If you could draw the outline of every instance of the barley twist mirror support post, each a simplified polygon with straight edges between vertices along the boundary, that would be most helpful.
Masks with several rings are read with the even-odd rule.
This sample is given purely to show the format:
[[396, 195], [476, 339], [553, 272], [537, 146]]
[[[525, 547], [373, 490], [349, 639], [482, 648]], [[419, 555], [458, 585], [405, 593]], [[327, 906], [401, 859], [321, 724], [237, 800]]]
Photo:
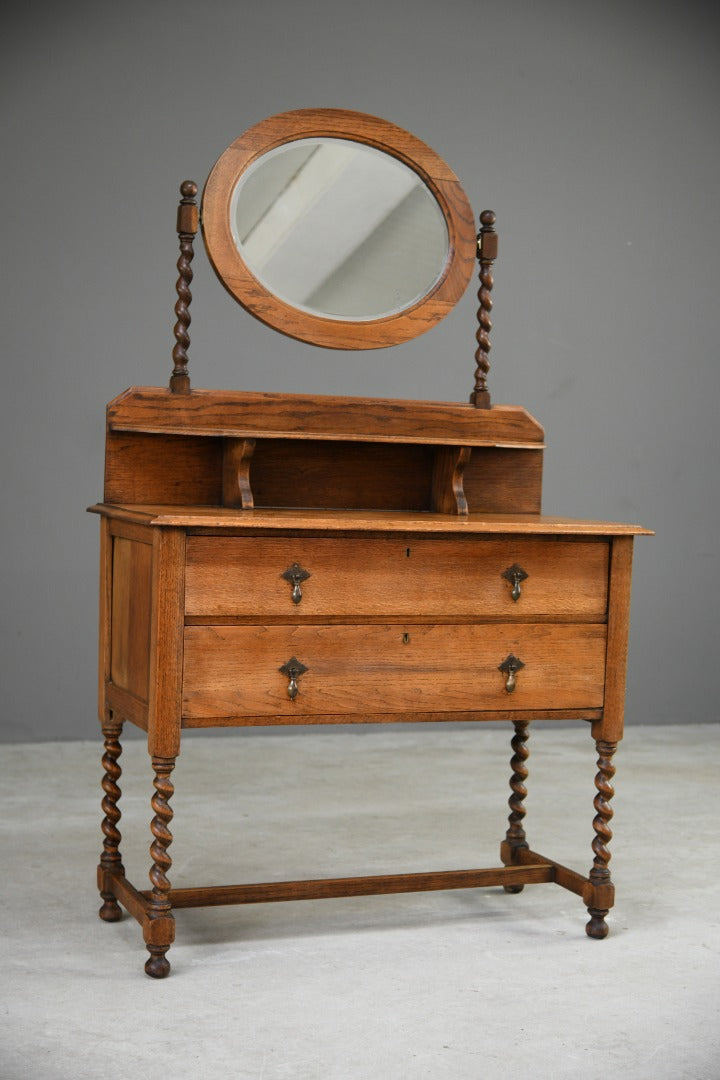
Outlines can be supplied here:
[[198, 209], [195, 199], [198, 189], [196, 182], [185, 180], [180, 187], [181, 198], [177, 214], [177, 231], [180, 249], [180, 255], [177, 262], [179, 275], [176, 285], [177, 299], [174, 310], [177, 318], [174, 328], [176, 343], [172, 352], [174, 366], [169, 385], [172, 393], [188, 394], [190, 390], [190, 379], [187, 371], [188, 359], [188, 349], [190, 344], [189, 327], [191, 320], [189, 308], [192, 297], [190, 286], [193, 276], [191, 264], [194, 254], [193, 241], [198, 229]]
[[489, 409], [491, 405], [490, 393], [487, 388], [487, 376], [490, 368], [489, 355], [491, 347], [489, 336], [492, 325], [490, 314], [492, 310], [491, 292], [494, 284], [492, 269], [498, 250], [498, 238], [495, 230], [496, 214], [492, 211], [483, 211], [480, 217], [481, 226], [477, 239], [480, 268], [480, 288], [478, 293], [479, 307], [477, 315], [479, 325], [476, 333], [477, 349], [475, 355], [476, 364], [475, 385], [469, 401], [477, 408]]

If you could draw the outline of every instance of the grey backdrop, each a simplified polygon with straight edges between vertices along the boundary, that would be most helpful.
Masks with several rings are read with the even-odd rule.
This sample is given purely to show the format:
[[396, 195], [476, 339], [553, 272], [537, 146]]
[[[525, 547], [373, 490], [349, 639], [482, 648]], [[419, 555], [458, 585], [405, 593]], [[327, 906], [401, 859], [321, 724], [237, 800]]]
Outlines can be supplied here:
[[[556, 2], [317, 0], [256, 3], [174, 0], [117, 4], [94, 2], [28, 3], [3, 18], [3, 98], [3, 556], [2, 737], [7, 740], [70, 739], [95, 734], [97, 519], [83, 513], [102, 493], [104, 405], [128, 385], [165, 385], [169, 372], [176, 250], [174, 219], [178, 183], [188, 176], [202, 183], [218, 154], [245, 128], [276, 111], [313, 105], [359, 109], [390, 119], [427, 141], [457, 171], [475, 209], [494, 208], [502, 241], [496, 279], [491, 385], [495, 402], [523, 403], [547, 428], [545, 512], [642, 522], [659, 535], [637, 542], [628, 699], [629, 723], [717, 720], [717, 318], [720, 74], [715, 4]], [[252, 320], [225, 294], [200, 251], [195, 262], [191, 372], [196, 386], [465, 400], [472, 384], [476, 300], [474, 286], [451, 316], [421, 340], [390, 351], [338, 355], [285, 340]]]

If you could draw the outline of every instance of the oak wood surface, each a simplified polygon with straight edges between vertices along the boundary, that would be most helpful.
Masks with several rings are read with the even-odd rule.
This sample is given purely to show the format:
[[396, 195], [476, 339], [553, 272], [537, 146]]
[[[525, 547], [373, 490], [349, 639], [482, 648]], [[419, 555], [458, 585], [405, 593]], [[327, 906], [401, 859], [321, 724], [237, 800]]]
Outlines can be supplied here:
[[173, 906], [178, 909], [202, 906], [217, 906], [353, 896], [398, 894], [420, 891], [437, 891], [468, 888], [489, 887], [512, 883], [541, 883], [555, 880], [553, 865], [539, 861], [535, 865], [443, 871], [389, 875], [375, 875], [352, 877], [254, 883], [235, 885], [172, 889], [169, 895]]
[[[307, 538], [259, 538], [190, 536], [187, 543], [185, 606], [187, 615], [277, 615], [292, 619], [311, 616], [357, 616], [387, 614], [419, 617], [441, 615], [527, 619], [539, 615], [560, 615], [605, 618], [607, 598], [608, 543], [599, 541], [576, 542], [560, 540], [549, 544], [542, 540], [414, 539], [407, 544], [402, 537], [381, 539]], [[280, 575], [296, 561], [312, 574], [303, 584], [301, 602], [294, 605], [289, 584]], [[513, 602], [511, 585], [501, 574], [519, 559], [527, 575], [519, 600]]]
[[108, 523], [111, 536], [114, 538], [118, 537], [135, 542], [142, 543], [152, 546], [154, 530], [145, 523], [136, 523], [132, 521], [126, 521], [119, 518], [109, 518]]
[[146, 701], [136, 697], [132, 694], [111, 682], [105, 684], [103, 695], [106, 705], [115, 715], [134, 724], [144, 730], [148, 728], [148, 706]]
[[430, 509], [432, 464], [435, 447], [415, 444], [346, 441], [257, 439], [251, 470], [251, 483], [255, 507], [318, 508], [423, 511]]
[[543, 449], [524, 449], [501, 447], [474, 447], [462, 475], [463, 492], [470, 513], [518, 515], [530, 513], [539, 514], [541, 510], [542, 487]]
[[267, 714], [187, 717], [182, 718], [182, 727], [188, 729], [200, 729], [236, 727], [304, 726], [371, 724], [376, 725], [403, 723], [450, 723], [528, 721], [540, 719], [544, 721], [584, 721], [593, 722], [602, 718], [602, 708], [543, 709], [540, 714], [533, 708], [505, 709], [482, 709], [443, 711], [420, 711], [413, 709], [389, 713], [336, 713], [286, 715], [280, 718], [268, 718]]
[[[243, 509], [281, 507], [455, 512], [456, 507], [465, 503], [470, 512], [538, 513], [541, 505], [542, 449], [484, 447], [426, 446], [415, 443], [359, 442], [351, 440], [267, 439], [110, 432], [107, 439], [105, 501], [118, 504], [221, 505]], [[469, 454], [460, 473], [438, 469], [438, 456]]]
[[147, 701], [148, 692], [152, 561], [152, 549], [149, 544], [114, 536], [113, 540], [112, 561], [111, 639], [111, 658], [110, 675], [112, 682], [142, 701]]
[[616, 742], [622, 738], [623, 732], [630, 608], [633, 547], [633, 537], [622, 537], [613, 539], [611, 550], [608, 619], [608, 642], [606, 668], [605, 705], [602, 723], [594, 725], [593, 736], [596, 740]]
[[[185, 654], [183, 684], [183, 715], [187, 717], [261, 715], [277, 718], [326, 713], [342, 714], [501, 709], [597, 708], [602, 706], [606, 633], [604, 625], [500, 624], [457, 626], [411, 623], [374, 625], [188, 626], [185, 630]], [[288, 697], [288, 677], [278, 669], [294, 655], [309, 669], [299, 680], [299, 693], [293, 701]], [[508, 694], [499, 665], [511, 652], [525, 662], [513, 694]]]
[[553, 879], [558, 885], [582, 897], [589, 883], [587, 878], [581, 874], [566, 867], [559, 863], [540, 854], [529, 848], [518, 849], [512, 854], [516, 863], [527, 867], [542, 864], [552, 867], [553, 873]]
[[107, 409], [107, 425], [110, 432], [131, 431], [151, 433], [302, 439], [327, 439], [481, 446], [526, 445], [534, 450], [543, 444], [543, 428], [527, 411], [518, 406], [498, 405], [488, 410], [476, 410], [470, 404], [413, 400], [227, 391], [193, 390], [189, 395], [178, 395], [160, 387], [132, 387], [109, 403]]
[[282, 531], [300, 534], [307, 531], [337, 533], [393, 533], [450, 535], [507, 534], [517, 536], [577, 537], [653, 535], [652, 531], [636, 524], [578, 519], [551, 515], [488, 513], [473, 513], [461, 518], [443, 514], [425, 513], [267, 509], [244, 511], [219, 506], [125, 505], [100, 503], [90, 507], [89, 511], [113, 518], [162, 527], [182, 527], [191, 530], [236, 530], [243, 533]]
[[256, 440], [247, 438], [240, 439], [226, 438], [223, 441], [222, 470], [222, 501], [225, 506], [236, 507], [243, 509], [253, 509], [254, 499], [250, 478], [250, 468], [256, 446]]
[[172, 759], [180, 752], [180, 724], [183, 660], [183, 620], [185, 573], [185, 533], [178, 529], [163, 529], [155, 532], [153, 547], [152, 601], [148, 722], [148, 745], [150, 754], [161, 759]]
[[[366, 114], [335, 109], [304, 109], [272, 116], [247, 131], [225, 150], [214, 166], [205, 185], [202, 202], [202, 230], [209, 259], [225, 288], [248, 310], [265, 323], [287, 335], [325, 347], [353, 349], [381, 348], [407, 341], [431, 328], [452, 309], [467, 287], [475, 265], [476, 237], [473, 212], [455, 174], [432, 150], [413, 135], [388, 122]], [[439, 279], [423, 298], [394, 315], [363, 321], [329, 319], [303, 311], [279, 299], [254, 276], [242, 258], [232, 237], [230, 206], [240, 176], [263, 154], [287, 142], [317, 136], [326, 136], [357, 141], [393, 155], [418, 174], [437, 200], [447, 225], [449, 244], [448, 258]]]
[[436, 447], [432, 475], [432, 491], [429, 509], [438, 512], [465, 516], [468, 512], [468, 503], [464, 492], [463, 475], [472, 453], [472, 447], [446, 447]]
[[148, 902], [145, 896], [127, 880], [125, 876], [120, 874], [107, 874], [107, 880], [109, 889], [125, 908], [141, 925], [146, 917]]
[[113, 523], [112, 519], [103, 518], [100, 523], [99, 609], [98, 672], [98, 715], [101, 725], [108, 720], [108, 704], [106, 698], [106, 687], [110, 679], [111, 653], [112, 572], [112, 541], [111, 530]]
[[[153, 877], [163, 886], [153, 902], [115, 873], [102, 874], [105, 915], [116, 915], [115, 897], [142, 922], [152, 973], [161, 978], [170, 969], [164, 955], [174, 935], [171, 907], [493, 885], [516, 891], [529, 882], [552, 881], [582, 896], [591, 914], [589, 934], [603, 936], [613, 898], [608, 866], [610, 778], [609, 750], [622, 735], [632, 539], [650, 532], [636, 525], [541, 515], [542, 429], [522, 410], [504, 407], [485, 410], [449, 404], [195, 392], [183, 396], [141, 387], [109, 405], [105, 502], [90, 509], [102, 516], [100, 711], [106, 730], [125, 719], [146, 730], [155, 768]], [[350, 723], [504, 720], [523, 725], [534, 719], [590, 721], [599, 747], [593, 868], [590, 879], [516, 844], [505, 868], [301, 882], [279, 882], [173, 890], [163, 879], [169, 869], [169, 774], [185, 728]], [[283, 573], [296, 562], [309, 572], [298, 604]], [[294, 657], [305, 666], [294, 701], [288, 696], [289, 676], [279, 670]], [[511, 694], [499, 666], [511, 653], [523, 661]], [[527, 574], [516, 602], [503, 572], [516, 562]], [[516, 754], [512, 787], [516, 814], [523, 774]]]
[[187, 505], [222, 505], [222, 440], [192, 435], [132, 433], [108, 431], [106, 442], [105, 475], [105, 501], [112, 503], [163, 503]]

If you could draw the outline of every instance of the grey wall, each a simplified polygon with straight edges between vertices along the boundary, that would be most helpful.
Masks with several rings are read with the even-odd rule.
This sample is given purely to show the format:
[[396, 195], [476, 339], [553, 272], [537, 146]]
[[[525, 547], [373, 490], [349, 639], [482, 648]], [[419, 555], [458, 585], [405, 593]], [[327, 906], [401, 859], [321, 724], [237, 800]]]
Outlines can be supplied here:
[[[502, 240], [496, 280], [491, 384], [495, 401], [523, 404], [547, 426], [545, 511], [639, 522], [657, 529], [657, 538], [638, 541], [627, 717], [634, 723], [717, 720], [717, 285], [720, 77], [714, 4], [554, 2], [331, 0], [253, 4], [221, 0], [17, 5], [3, 25], [2, 477], [3, 481], [2, 736], [9, 741], [85, 737], [95, 733], [96, 523], [83, 509], [101, 496], [104, 404], [130, 384], [164, 385], [168, 376], [176, 250], [174, 223], [177, 186], [187, 176], [202, 183], [216, 157], [243, 129], [278, 110], [323, 105], [365, 110], [409, 128], [445, 157], [461, 178], [476, 211], [495, 208]], [[195, 263], [191, 370], [197, 386], [465, 400], [471, 387], [476, 303], [473, 288], [448, 319], [419, 341], [388, 352], [336, 354], [283, 340], [242, 312], [221, 288], [200, 251]]]

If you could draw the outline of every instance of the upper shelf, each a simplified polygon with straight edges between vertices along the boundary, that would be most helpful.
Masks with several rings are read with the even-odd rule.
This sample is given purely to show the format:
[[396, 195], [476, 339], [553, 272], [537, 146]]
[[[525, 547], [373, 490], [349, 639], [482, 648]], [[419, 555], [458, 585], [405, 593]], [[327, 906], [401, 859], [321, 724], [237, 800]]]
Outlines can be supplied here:
[[195, 390], [186, 395], [174, 394], [164, 388], [132, 387], [110, 402], [107, 411], [108, 430], [152, 433], [283, 439], [334, 440], [467, 446], [484, 446], [541, 449], [545, 433], [540, 424], [520, 406], [495, 406], [484, 411], [462, 403], [231, 391]]

